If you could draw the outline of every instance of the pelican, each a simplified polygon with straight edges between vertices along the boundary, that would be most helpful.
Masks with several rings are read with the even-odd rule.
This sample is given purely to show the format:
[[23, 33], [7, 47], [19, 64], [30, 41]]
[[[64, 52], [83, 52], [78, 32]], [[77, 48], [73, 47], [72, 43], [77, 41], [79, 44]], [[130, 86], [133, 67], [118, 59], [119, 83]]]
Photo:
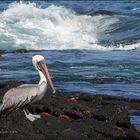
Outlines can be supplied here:
[[4, 96], [2, 102], [2, 103], [0, 106], [0, 114], [7, 114], [11, 113], [16, 110], [19, 109], [21, 109], [24, 113], [27, 119], [33, 122], [34, 121], [42, 117], [39, 115], [35, 115], [30, 113], [28, 109], [28, 106], [41, 100], [44, 96], [47, 90], [47, 83], [48, 81], [52, 90], [52, 93], [55, 93], [55, 89], [53, 84], [49, 73], [47, 67], [45, 63], [45, 60], [43, 56], [41, 55], [36, 55], [32, 57], [32, 62], [34, 66], [38, 72], [40, 77], [40, 80], [38, 84], [23, 84], [15, 88], [13, 88], [7, 91]]

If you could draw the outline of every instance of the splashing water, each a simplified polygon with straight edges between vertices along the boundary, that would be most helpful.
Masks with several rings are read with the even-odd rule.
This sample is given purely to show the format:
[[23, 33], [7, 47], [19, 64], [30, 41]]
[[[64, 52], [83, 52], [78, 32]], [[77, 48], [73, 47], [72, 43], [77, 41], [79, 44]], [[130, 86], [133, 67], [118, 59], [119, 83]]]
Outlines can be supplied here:
[[108, 46], [106, 47], [102, 45], [101, 46], [99, 41], [102, 36], [103, 32], [105, 32], [110, 26], [116, 24], [114, 23], [120, 22], [118, 18], [114, 16], [102, 15], [91, 16], [87, 15], [78, 15], [70, 9], [60, 6], [52, 5], [44, 9], [40, 8], [34, 3], [25, 3], [22, 2], [18, 3], [14, 3], [10, 4], [8, 8], [0, 14], [1, 21], [0, 22], [0, 48], [4, 50], [22, 49], [33, 50], [55, 50], [72, 49], [76, 49], [109, 50], [127, 50], [134, 49], [140, 46], [139, 43], [137, 44], [128, 45], [124, 46], [120, 45], [119, 47], [113, 46]]

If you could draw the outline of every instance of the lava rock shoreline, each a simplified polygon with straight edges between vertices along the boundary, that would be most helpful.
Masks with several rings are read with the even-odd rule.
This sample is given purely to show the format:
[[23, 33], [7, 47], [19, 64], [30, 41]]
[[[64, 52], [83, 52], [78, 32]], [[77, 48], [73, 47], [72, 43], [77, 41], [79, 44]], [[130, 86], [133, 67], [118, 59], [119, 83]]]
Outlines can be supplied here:
[[[110, 96], [102, 95], [98, 95], [92, 96], [84, 94], [76, 93], [62, 93], [61, 91], [57, 91], [55, 97], [50, 93], [46, 93], [44, 99], [37, 104], [32, 105], [29, 109], [31, 113], [37, 114], [41, 114], [41, 119], [35, 120], [37, 121], [31, 122], [26, 119], [24, 114], [22, 111], [18, 110], [6, 117], [2, 115], [0, 117], [0, 140], [6, 139], [23, 140], [31, 139], [35, 139], [46, 140], [46, 139], [53, 140], [140, 140], [140, 131], [136, 129], [131, 125], [129, 112], [127, 111], [130, 109], [140, 109], [140, 99], [132, 99]], [[9, 89], [17, 86], [23, 83], [13, 80], [8, 82], [0, 84], [0, 103], [5, 92]]]

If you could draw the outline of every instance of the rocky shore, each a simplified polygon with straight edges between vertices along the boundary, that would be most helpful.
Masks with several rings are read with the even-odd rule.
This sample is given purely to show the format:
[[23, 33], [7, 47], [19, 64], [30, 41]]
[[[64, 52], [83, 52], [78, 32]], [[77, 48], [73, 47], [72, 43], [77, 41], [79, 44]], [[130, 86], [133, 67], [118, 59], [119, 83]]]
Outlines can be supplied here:
[[[37, 104], [33, 105], [29, 108], [30, 112], [42, 115], [41, 119], [31, 122], [25, 118], [23, 111], [18, 110], [7, 116], [7, 118], [1, 115], [0, 118], [0, 140], [7, 139], [14, 139], [14, 140], [18, 139], [22, 140], [29, 139], [33, 139], [64, 140], [140, 140], [140, 131], [132, 126], [130, 122], [130, 118], [128, 110], [131, 109], [140, 109], [140, 99], [130, 99], [118, 97], [110, 96], [106, 96], [100, 95], [90, 96], [85, 94], [75, 93], [65, 93], [61, 91], [57, 91], [55, 97], [50, 93], [46, 93], [46, 94], [43, 100]], [[1, 84], [0, 85], [0, 102], [4, 94], [9, 88], [16, 87], [24, 82], [18, 82], [14, 80]]]

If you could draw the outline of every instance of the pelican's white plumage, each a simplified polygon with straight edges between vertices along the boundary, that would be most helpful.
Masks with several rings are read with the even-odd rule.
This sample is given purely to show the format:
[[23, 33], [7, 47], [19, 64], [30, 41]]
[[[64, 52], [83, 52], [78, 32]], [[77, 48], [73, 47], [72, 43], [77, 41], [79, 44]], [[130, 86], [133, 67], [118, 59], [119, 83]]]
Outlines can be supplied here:
[[1, 114], [4, 113], [8, 114], [18, 109], [20, 109], [24, 111], [26, 117], [31, 121], [33, 121], [41, 117], [38, 115], [34, 115], [29, 112], [27, 108], [30, 105], [42, 99], [47, 90], [47, 82], [48, 80], [52, 89], [53, 93], [55, 93], [55, 90], [53, 85], [47, 68], [45, 64], [45, 60], [43, 56], [39, 55], [34, 55], [32, 59], [33, 64], [37, 70], [40, 76], [40, 79], [39, 84], [24, 84], [19, 86], [15, 88], [13, 88], [6, 92], [4, 96], [2, 101], [2, 105], [0, 107], [0, 112]]

